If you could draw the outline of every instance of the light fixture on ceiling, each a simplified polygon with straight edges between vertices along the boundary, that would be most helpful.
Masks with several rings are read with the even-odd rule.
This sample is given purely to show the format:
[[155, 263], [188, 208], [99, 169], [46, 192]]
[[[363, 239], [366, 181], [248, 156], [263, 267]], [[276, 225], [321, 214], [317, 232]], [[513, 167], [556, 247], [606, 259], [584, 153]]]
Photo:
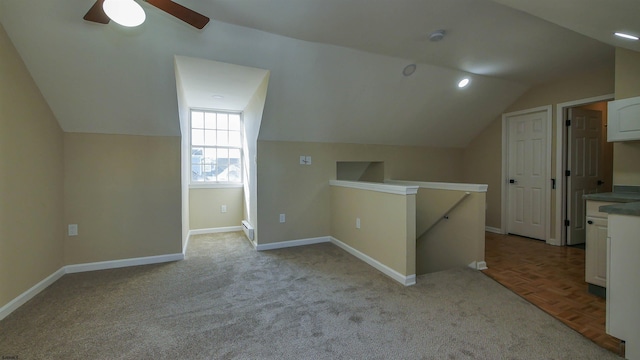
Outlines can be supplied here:
[[639, 40], [639, 37], [632, 35], [624, 33], [619, 32], [615, 32], [614, 35], [615, 35], [622, 38], [633, 40]]
[[429, 35], [429, 40], [433, 42], [437, 42], [443, 39], [445, 35], [445, 30], [441, 29], [440, 29], [433, 32]]
[[416, 64], [409, 64], [403, 69], [402, 74], [407, 77], [413, 74], [415, 71], [417, 67]]
[[212, 98], [219, 100], [224, 99], [224, 96], [223, 95], [215, 94], [211, 96], [213, 97]]
[[464, 78], [458, 83], [458, 87], [461, 88], [463, 88], [469, 85], [470, 81], [470, 79], [468, 78]]
[[105, 13], [110, 19], [119, 24], [126, 27], [133, 27], [141, 25], [146, 20], [146, 14], [141, 6], [133, 0], [105, 0], [103, 4], [103, 9]]

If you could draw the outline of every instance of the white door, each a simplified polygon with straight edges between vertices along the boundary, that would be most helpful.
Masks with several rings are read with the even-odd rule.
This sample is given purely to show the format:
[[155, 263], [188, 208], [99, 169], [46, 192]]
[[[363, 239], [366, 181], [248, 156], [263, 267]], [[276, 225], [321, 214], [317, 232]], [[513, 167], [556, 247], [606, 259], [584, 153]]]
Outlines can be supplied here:
[[581, 197], [585, 194], [593, 193], [598, 191], [598, 187], [602, 185], [602, 171], [604, 158], [601, 147], [602, 135], [602, 112], [595, 110], [589, 110], [578, 108], [570, 108], [569, 113], [570, 125], [567, 132], [568, 138], [567, 167], [570, 171], [567, 180], [567, 212], [568, 216], [567, 241], [568, 246], [585, 242], [585, 200]]
[[508, 151], [507, 156], [508, 174], [508, 199], [507, 232], [513, 234], [539, 239], [546, 240], [546, 224], [548, 220], [547, 198], [550, 179], [547, 173], [547, 144], [548, 139], [547, 126], [547, 111], [525, 114], [506, 117]]

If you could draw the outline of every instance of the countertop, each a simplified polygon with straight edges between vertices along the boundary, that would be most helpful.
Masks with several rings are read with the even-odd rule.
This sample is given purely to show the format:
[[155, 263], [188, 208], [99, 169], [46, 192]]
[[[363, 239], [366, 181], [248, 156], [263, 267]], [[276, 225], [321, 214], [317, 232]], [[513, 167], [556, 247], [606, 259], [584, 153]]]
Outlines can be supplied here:
[[624, 203], [609, 205], [604, 205], [599, 207], [600, 212], [605, 212], [609, 214], [626, 215], [636, 216], [640, 216], [640, 202], [628, 202]]
[[597, 193], [582, 195], [585, 200], [612, 202], [617, 202], [620, 204], [604, 205], [599, 207], [599, 211], [612, 214], [640, 216], [640, 187], [636, 186], [618, 186], [614, 185], [614, 192], [604, 193]]
[[583, 198], [587, 200], [625, 203], [632, 202], [640, 202], [640, 193], [634, 192], [609, 192], [607, 193], [595, 193], [584, 195], [583, 194]]

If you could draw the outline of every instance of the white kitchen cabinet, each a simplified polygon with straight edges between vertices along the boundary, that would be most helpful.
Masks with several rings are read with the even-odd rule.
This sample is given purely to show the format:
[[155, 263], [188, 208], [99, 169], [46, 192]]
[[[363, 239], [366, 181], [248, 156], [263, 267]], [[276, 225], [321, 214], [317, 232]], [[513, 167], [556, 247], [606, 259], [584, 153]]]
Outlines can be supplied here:
[[611, 101], [608, 104], [608, 116], [607, 141], [612, 142], [619, 141], [640, 140], [640, 97], [635, 97], [626, 99]]
[[585, 269], [585, 282], [602, 287], [606, 287], [607, 271], [607, 260], [608, 214], [599, 211], [599, 206], [614, 204], [610, 202], [597, 201], [587, 200], [586, 220]]
[[606, 332], [613, 336], [626, 341], [626, 351], [625, 358], [633, 360], [640, 360], [640, 263], [638, 259], [640, 252], [640, 216], [610, 214], [608, 219], [609, 223], [609, 237], [608, 242], [609, 262], [607, 284]]

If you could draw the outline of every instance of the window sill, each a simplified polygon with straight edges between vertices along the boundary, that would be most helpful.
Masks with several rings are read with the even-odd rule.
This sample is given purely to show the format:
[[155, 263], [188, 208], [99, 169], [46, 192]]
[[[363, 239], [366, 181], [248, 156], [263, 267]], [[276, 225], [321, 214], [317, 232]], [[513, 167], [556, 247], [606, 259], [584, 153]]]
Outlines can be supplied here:
[[189, 183], [189, 188], [192, 189], [209, 189], [230, 188], [243, 188], [245, 184], [241, 183], [207, 183], [197, 184], [199, 183], [193, 184], [194, 183], [190, 184]]

